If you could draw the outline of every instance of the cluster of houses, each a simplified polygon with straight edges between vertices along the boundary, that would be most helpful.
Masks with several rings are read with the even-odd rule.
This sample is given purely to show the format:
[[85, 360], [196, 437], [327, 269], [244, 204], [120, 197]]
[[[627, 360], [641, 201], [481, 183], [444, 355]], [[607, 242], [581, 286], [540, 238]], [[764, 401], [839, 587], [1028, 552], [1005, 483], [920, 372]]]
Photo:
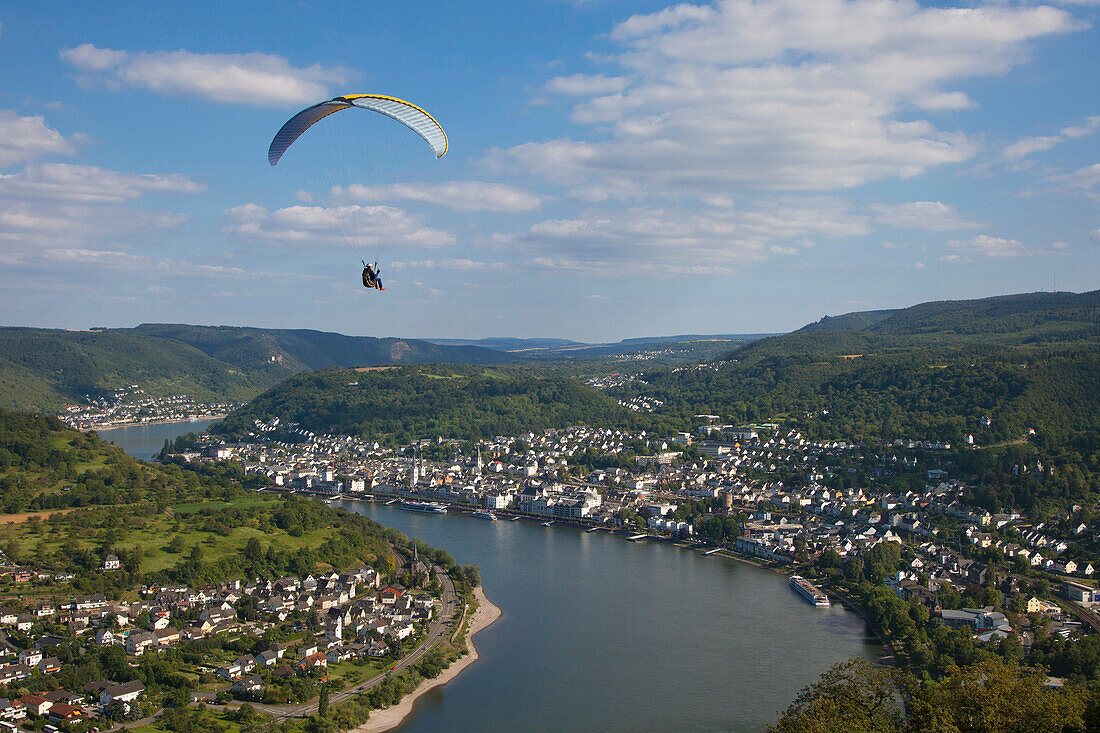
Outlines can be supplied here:
[[35, 694], [28, 694], [15, 698], [0, 698], [0, 725], [8, 724], [9, 730], [16, 730], [16, 723], [27, 718], [42, 719], [54, 724], [78, 724], [99, 716], [117, 706], [121, 707], [123, 714], [129, 714], [132, 704], [145, 692], [145, 685], [137, 680], [116, 683], [104, 679], [84, 685], [80, 693], [73, 693], [63, 689], [57, 689]]
[[[661, 439], [645, 433], [584, 426], [499, 437], [478, 444], [475, 455], [454, 454], [449, 461], [426, 462], [413, 445], [396, 454], [368, 440], [299, 431], [306, 440], [292, 445], [264, 439], [279, 423], [258, 423], [246, 442], [210, 445], [218, 457], [240, 460], [248, 472], [265, 474], [277, 488], [354, 498], [374, 491], [433, 501], [613, 526], [632, 512], [642, 516], [651, 532], [686, 537], [697, 535], [700, 521], [712, 514], [747, 516], [731, 549], [770, 561], [791, 563], [801, 540], [811, 555], [831, 550], [843, 557], [860, 554], [885, 541], [910, 546], [915, 565], [895, 583], [913, 585], [920, 576], [930, 594], [943, 582], [958, 586], [982, 582], [984, 565], [968, 556], [991, 546], [1031, 567], [1070, 578], [1092, 576], [1098, 567], [1065, 555], [1073, 539], [1100, 539], [1096, 528], [1079, 522], [1068, 531], [1053, 525], [1026, 525], [1018, 512], [991, 513], [965, 503], [968, 485], [951, 477], [950, 443], [906, 438], [875, 446], [845, 441], [813, 441], [775, 424], [741, 426], [716, 424], [712, 416], [698, 416], [711, 421], [694, 432]], [[897, 493], [838, 480], [870, 466], [873, 479], [920, 471], [926, 477], [924, 488]], [[574, 462], [593, 453], [612, 456], [635, 452], [634, 467], [577, 472]], [[679, 503], [710, 499], [708, 514], [669, 516]], [[704, 458], [693, 462], [681, 459], [687, 445], [693, 445]], [[961, 530], [944, 530], [945, 517]], [[1020, 470], [1048, 471], [1038, 464]]]
[[220, 417], [239, 407], [240, 403], [227, 402], [221, 403], [200, 403], [184, 395], [175, 395], [158, 397], [148, 396], [138, 384], [117, 390], [108, 397], [95, 398], [86, 395], [84, 404], [68, 405], [58, 417], [69, 426], [80, 430], [103, 429], [116, 426]]
[[[101, 594], [75, 596], [60, 603], [45, 600], [19, 611], [9, 608], [0, 609], [0, 683], [18, 689], [20, 682], [36, 675], [54, 675], [64, 668], [52, 651], [58, 644], [74, 640], [97, 645], [118, 645], [133, 659], [189, 641], [260, 633], [285, 622], [304, 632], [304, 640], [292, 646], [274, 643], [255, 656], [246, 654], [227, 662], [219, 651], [210, 652], [213, 672], [225, 690], [247, 697], [262, 694], [265, 680], [308, 674], [344, 661], [384, 657], [433, 618], [439, 604], [428, 595], [414, 593], [399, 585], [385, 585], [375, 569], [363, 568], [351, 572], [237, 581], [206, 587], [167, 586], [141, 588], [140, 601], [111, 601]], [[140, 682], [100, 680], [74, 696], [63, 690], [0, 700], [0, 723], [30, 716], [45, 718], [53, 722], [78, 722], [102, 714], [113, 705], [129, 705], [145, 691]], [[21, 637], [35, 640], [22, 649], [3, 628], [25, 633]], [[311, 617], [321, 626], [317, 634], [308, 633], [302, 620]], [[52, 631], [63, 625], [68, 632], [60, 636], [42, 633], [45, 621]], [[195, 692], [191, 699], [213, 699], [216, 690]], [[255, 612], [237, 614], [243, 602]], [[431, 569], [423, 563], [417, 569], [427, 575]]]

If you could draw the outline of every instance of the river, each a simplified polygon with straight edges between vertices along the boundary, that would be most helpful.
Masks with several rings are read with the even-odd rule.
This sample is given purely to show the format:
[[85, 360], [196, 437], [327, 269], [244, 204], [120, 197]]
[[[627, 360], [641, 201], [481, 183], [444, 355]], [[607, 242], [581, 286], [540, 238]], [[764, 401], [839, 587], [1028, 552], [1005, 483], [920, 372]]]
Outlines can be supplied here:
[[[488, 598], [504, 612], [499, 620], [475, 638], [481, 658], [450, 683], [421, 697], [401, 732], [430, 731], [676, 731], [681, 732], [760, 731], [827, 667], [852, 656], [879, 657], [882, 653], [859, 617], [839, 607], [816, 609], [791, 590], [784, 576], [731, 560], [652, 542], [630, 543], [620, 536], [522, 521], [488, 521], [456, 513], [444, 516], [407, 512], [380, 504], [341, 502], [343, 506], [450, 552], [460, 564], [477, 563]], [[194, 422], [121, 428], [101, 433], [135, 457], [148, 458], [177, 435], [204, 429], [209, 422]]]
[[406, 512], [381, 504], [342, 502], [343, 506], [450, 552], [460, 564], [477, 563], [488, 598], [503, 610], [502, 618], [475, 638], [481, 659], [444, 687], [423, 696], [401, 731], [759, 731], [829, 666], [852, 656], [879, 657], [882, 653], [859, 617], [841, 608], [816, 609], [790, 589], [785, 576], [734, 561], [652, 542], [630, 543], [620, 536], [523, 521], [489, 521], [455, 513], [445, 516]]
[[216, 421], [212, 420], [190, 421], [140, 425], [100, 430], [96, 432], [101, 439], [115, 443], [133, 457], [145, 460], [149, 460], [162, 449], [165, 440], [173, 440], [180, 435], [192, 432], [201, 432]]

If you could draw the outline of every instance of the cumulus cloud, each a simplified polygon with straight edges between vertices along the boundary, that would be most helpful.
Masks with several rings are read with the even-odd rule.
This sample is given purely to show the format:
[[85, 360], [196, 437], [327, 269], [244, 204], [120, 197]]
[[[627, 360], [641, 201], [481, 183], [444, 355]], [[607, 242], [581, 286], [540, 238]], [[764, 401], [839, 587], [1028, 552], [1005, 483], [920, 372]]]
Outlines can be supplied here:
[[316, 206], [292, 206], [272, 211], [255, 204], [245, 204], [223, 211], [223, 232], [259, 238], [273, 242], [329, 245], [349, 241], [359, 246], [369, 246], [383, 244], [397, 244], [408, 247], [434, 248], [453, 245], [456, 237], [450, 232], [424, 226], [419, 219], [396, 207], [351, 205], [330, 207]]
[[897, 205], [875, 204], [870, 207], [877, 214], [876, 221], [889, 226], [906, 229], [917, 229], [933, 231], [951, 231], [986, 227], [987, 224], [969, 219], [951, 205], [936, 201], [918, 201]]
[[1090, 196], [1100, 196], [1100, 164], [1093, 164], [1068, 174], [1052, 176], [1050, 180], [1075, 193]]
[[62, 59], [86, 75], [87, 80], [102, 82], [110, 88], [135, 87], [173, 95], [191, 96], [222, 103], [282, 106], [306, 104], [328, 96], [330, 85], [351, 81], [355, 74], [344, 67], [323, 67], [316, 64], [306, 67], [296, 67], [281, 56], [260, 53], [238, 54], [202, 54], [184, 51], [131, 52], [97, 47], [89, 43], [59, 52]]
[[536, 210], [549, 198], [512, 185], [477, 181], [453, 181], [439, 184], [390, 184], [371, 186], [352, 184], [346, 188], [334, 187], [332, 194], [335, 201], [368, 203], [386, 201], [406, 200], [429, 203], [460, 211], [518, 212]]
[[18, 173], [0, 176], [0, 199], [32, 199], [74, 203], [91, 203], [120, 202], [150, 193], [202, 193], [207, 187], [181, 174], [133, 174], [89, 166], [65, 164], [45, 164], [29, 167]]
[[83, 136], [78, 135], [68, 138], [46, 124], [43, 116], [20, 116], [11, 110], [0, 110], [0, 168], [31, 161], [43, 155], [71, 155], [76, 153], [76, 145], [83, 141]]
[[534, 224], [523, 234], [510, 241], [509, 246], [534, 257], [539, 266], [572, 269], [606, 270], [611, 262], [630, 263], [624, 266], [632, 271], [654, 268], [658, 273], [665, 264], [670, 272], [685, 272], [683, 262], [690, 262], [689, 268], [701, 268], [730, 266], [762, 261], [773, 255], [793, 256], [815, 245], [813, 237], [836, 238], [861, 235], [870, 232], [865, 218], [851, 214], [843, 203], [831, 198], [775, 202], [750, 209], [689, 209], [681, 207], [635, 207], [574, 218], [545, 220]]
[[[44, 259], [64, 259], [69, 252], [73, 260], [96, 256], [101, 261], [120, 261], [133, 262], [134, 255], [124, 252], [124, 248], [146, 244], [151, 231], [176, 228], [188, 219], [186, 215], [172, 211], [141, 209], [113, 204], [78, 204], [48, 200], [24, 199], [0, 200], [0, 256], [10, 265]], [[115, 255], [119, 252], [126, 254], [126, 259]]]
[[1026, 137], [1005, 147], [1002, 153], [1003, 157], [1008, 160], [1017, 160], [1037, 152], [1045, 151], [1065, 141], [1083, 137], [1090, 135], [1100, 130], [1100, 116], [1089, 116], [1082, 124], [1065, 127], [1056, 135], [1032, 137]]
[[920, 111], [967, 108], [974, 102], [950, 85], [966, 77], [1002, 73], [1025, 60], [1030, 40], [1082, 27], [1066, 12], [1057, 8], [997, 5], [968, 8], [923, 7], [909, 0], [858, 1], [854, 0], [724, 0], [713, 5], [680, 5], [655, 13], [634, 16], [614, 27], [610, 36], [620, 49], [607, 59], [622, 71], [616, 75], [557, 77], [545, 87], [581, 96], [571, 113], [575, 123], [594, 127], [591, 139], [562, 138], [491, 151], [484, 164], [493, 171], [525, 170], [582, 190], [582, 200], [595, 201], [665, 192], [695, 193], [709, 189], [828, 190], [852, 187], [873, 181], [916, 176], [933, 167], [966, 161], [980, 148], [977, 140], [919, 118]]
[[[964, 255], [979, 256], [990, 258], [1008, 258], [1022, 256], [1029, 253], [1023, 243], [1017, 240], [983, 235], [979, 235], [967, 240], [953, 240], [947, 243], [948, 248]], [[965, 257], [955, 257], [949, 255], [941, 259], [948, 261], [959, 261]]]
[[20, 172], [0, 176], [0, 253], [8, 261], [24, 262], [39, 259], [93, 259], [97, 262], [133, 262], [133, 255], [124, 252], [128, 247], [146, 245], [150, 231], [174, 228], [189, 220], [186, 215], [173, 211], [125, 206], [125, 202], [154, 193], [202, 193], [206, 187], [180, 174], [134, 174], [90, 166], [66, 164], [43, 164], [29, 166]]

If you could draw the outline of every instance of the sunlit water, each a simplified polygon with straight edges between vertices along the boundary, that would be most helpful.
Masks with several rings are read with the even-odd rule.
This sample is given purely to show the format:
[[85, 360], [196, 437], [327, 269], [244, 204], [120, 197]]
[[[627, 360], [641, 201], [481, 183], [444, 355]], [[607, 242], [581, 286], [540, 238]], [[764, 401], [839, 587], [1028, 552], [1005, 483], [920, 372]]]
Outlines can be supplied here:
[[881, 652], [857, 616], [840, 608], [816, 609], [791, 590], [785, 576], [726, 559], [650, 542], [633, 543], [605, 532], [589, 533], [563, 526], [544, 527], [533, 522], [488, 521], [454, 513], [445, 516], [411, 513], [380, 504], [342, 502], [343, 506], [451, 552], [458, 562], [479, 564], [487, 596], [504, 611], [502, 618], [475, 638], [481, 659], [448, 684], [422, 697], [402, 731], [759, 731], [829, 666], [855, 655], [876, 658]]
[[180, 435], [192, 432], [201, 432], [216, 420], [193, 421], [123, 427], [97, 431], [100, 438], [106, 441], [113, 442], [132, 456], [144, 460], [149, 460], [162, 449], [165, 440], [173, 440]]

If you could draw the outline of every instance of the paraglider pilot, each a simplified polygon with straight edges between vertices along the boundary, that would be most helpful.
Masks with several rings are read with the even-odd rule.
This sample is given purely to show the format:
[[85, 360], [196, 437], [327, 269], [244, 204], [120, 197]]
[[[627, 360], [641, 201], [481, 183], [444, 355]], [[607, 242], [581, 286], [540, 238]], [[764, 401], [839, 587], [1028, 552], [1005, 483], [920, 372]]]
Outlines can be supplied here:
[[371, 288], [375, 288], [379, 290], [384, 290], [382, 282], [379, 276], [381, 271], [377, 268], [377, 262], [374, 263], [373, 267], [364, 262], [364, 268], [362, 274], [362, 282], [364, 287]]

